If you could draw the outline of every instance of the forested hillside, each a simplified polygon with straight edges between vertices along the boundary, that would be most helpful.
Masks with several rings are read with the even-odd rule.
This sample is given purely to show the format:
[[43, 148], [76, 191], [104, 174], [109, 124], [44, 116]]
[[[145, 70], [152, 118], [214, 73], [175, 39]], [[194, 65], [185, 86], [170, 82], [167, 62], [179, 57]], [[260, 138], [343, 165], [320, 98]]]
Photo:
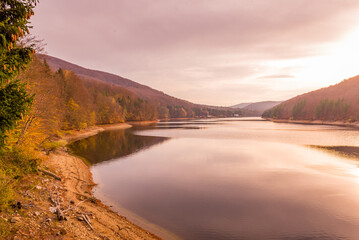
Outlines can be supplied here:
[[80, 78], [89, 83], [92, 82], [101, 82], [122, 87], [132, 92], [138, 96], [144, 101], [147, 101], [156, 106], [158, 119], [179, 118], [188, 118], [212, 116], [221, 117], [231, 117], [235, 114], [241, 116], [251, 114], [251, 111], [247, 111], [239, 109], [235, 109], [222, 107], [208, 106], [196, 104], [170, 96], [164, 93], [133, 81], [113, 74], [84, 68], [79, 66], [54, 57], [42, 54], [37, 54], [38, 58], [42, 60], [45, 60], [52, 70], [57, 71], [59, 68], [69, 70], [74, 73]]
[[356, 76], [329, 87], [310, 92], [296, 97], [286, 101], [279, 105], [263, 113], [264, 118], [284, 119], [297, 120], [308, 120], [337, 121], [354, 122], [359, 120], [359, 76]]
[[44, 62], [34, 57], [29, 69], [20, 75], [20, 79], [27, 83], [29, 92], [35, 95], [35, 101], [32, 110], [33, 114], [28, 115], [29, 119], [33, 116], [47, 122], [51, 122], [50, 126], [56, 126], [60, 129], [78, 129], [97, 124], [106, 124], [137, 120], [153, 120], [157, 119], [157, 113], [154, 105], [144, 100], [127, 90], [121, 87], [96, 81], [87, 81], [80, 78], [70, 71], [59, 69], [55, 72], [51, 70], [45, 60]]

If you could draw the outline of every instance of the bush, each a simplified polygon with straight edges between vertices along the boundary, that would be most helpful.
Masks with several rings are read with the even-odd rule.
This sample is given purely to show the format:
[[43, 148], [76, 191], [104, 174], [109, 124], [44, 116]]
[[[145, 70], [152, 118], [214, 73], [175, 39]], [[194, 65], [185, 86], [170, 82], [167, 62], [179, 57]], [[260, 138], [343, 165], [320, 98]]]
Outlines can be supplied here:
[[36, 157], [35, 153], [34, 153], [29, 150], [21, 148], [16, 146], [4, 154], [4, 165], [9, 169], [7, 170], [11, 171], [19, 176], [19, 177], [29, 173], [35, 172], [40, 160], [40, 159]]
[[6, 239], [8, 238], [10, 233], [9, 228], [10, 228], [9, 223], [10, 222], [4, 221], [6, 220], [0, 218], [0, 239]]
[[13, 184], [12, 185], [13, 180], [11, 175], [7, 175], [5, 171], [1, 169], [0, 170], [0, 210], [1, 210], [7, 207], [9, 203], [10, 202], [14, 199], [14, 195]]
[[64, 140], [59, 140], [61, 141], [47, 141], [42, 144], [42, 146], [45, 150], [52, 151], [59, 148], [63, 147], [68, 143]]
[[33, 153], [29, 151], [16, 146], [8, 150], [0, 155], [0, 210], [6, 208], [14, 199], [16, 190], [16, 186], [18, 182], [24, 175], [35, 172], [40, 161]]

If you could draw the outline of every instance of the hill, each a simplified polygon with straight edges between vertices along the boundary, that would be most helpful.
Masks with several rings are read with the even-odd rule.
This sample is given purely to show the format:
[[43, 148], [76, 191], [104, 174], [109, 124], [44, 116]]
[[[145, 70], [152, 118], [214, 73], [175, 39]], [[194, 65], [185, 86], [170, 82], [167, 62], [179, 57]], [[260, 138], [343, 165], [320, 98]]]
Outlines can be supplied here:
[[248, 103], [242, 103], [231, 106], [229, 107], [234, 108], [243, 108], [253, 103], [250, 102]]
[[81, 78], [86, 79], [90, 79], [118, 85], [127, 89], [139, 96], [147, 100], [158, 101], [162, 104], [166, 104], [170, 103], [180, 105], [189, 106], [193, 106], [193, 103], [170, 96], [160, 91], [156, 90], [123, 77], [113, 74], [101, 71], [89, 69], [71, 63], [54, 57], [42, 54], [36, 54], [41, 59], [45, 59], [48, 64], [50, 68], [56, 71], [60, 68], [64, 69], [69, 70], [74, 73]]
[[354, 122], [359, 120], [359, 75], [331, 86], [307, 93], [298, 96], [288, 100], [273, 108], [264, 112], [262, 116], [265, 118], [281, 119], [296, 120], [307, 120], [312, 121], [316, 120], [327, 121], [335, 121]]
[[266, 110], [267, 110], [280, 104], [283, 101], [261, 101], [263, 102], [259, 102], [253, 103], [248, 105], [243, 108], [244, 109], [256, 112], [259, 112], [261, 114]]
[[263, 112], [277, 105], [283, 102], [281, 101], [261, 101], [263, 102], [245, 103], [241, 103], [230, 107], [235, 108], [237, 108], [248, 111], [258, 116], [263, 114]]
[[173, 97], [162, 92], [144, 85], [138, 83], [123, 77], [101, 71], [88, 69], [48, 55], [41, 54], [37, 54], [38, 58], [46, 62], [53, 71], [57, 71], [59, 69], [71, 71], [79, 77], [87, 82], [101, 82], [121, 87], [126, 89], [146, 102], [149, 102], [157, 107], [158, 115], [159, 119], [168, 118], [187, 118], [212, 116], [221, 117], [230, 117], [234, 115], [244, 116], [253, 115], [250, 111], [225, 107], [219, 107], [196, 104], [180, 99]]

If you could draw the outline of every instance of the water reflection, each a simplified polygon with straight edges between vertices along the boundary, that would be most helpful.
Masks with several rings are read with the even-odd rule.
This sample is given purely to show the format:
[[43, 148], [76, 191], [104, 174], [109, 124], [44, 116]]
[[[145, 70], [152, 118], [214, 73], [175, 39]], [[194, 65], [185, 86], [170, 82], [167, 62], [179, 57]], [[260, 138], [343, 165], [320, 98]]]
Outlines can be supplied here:
[[[331, 240], [342, 239], [359, 239], [359, 174], [357, 162], [344, 157], [328, 153], [306, 145], [327, 146], [338, 146], [335, 150], [348, 150], [345, 146], [356, 147], [348, 149], [355, 152], [358, 145], [359, 133], [350, 129], [336, 127], [281, 124], [259, 121], [227, 121], [223, 122], [216, 120], [217, 124], [195, 124], [201, 130], [188, 128], [194, 126], [192, 121], [182, 125], [187, 129], [175, 128], [154, 128], [135, 132], [143, 137], [162, 138], [173, 138], [168, 141], [161, 140], [161, 144], [154, 144], [135, 153], [110, 162], [96, 164], [92, 169], [95, 182], [101, 183], [97, 189], [96, 196], [106, 195], [113, 201], [149, 221], [169, 230], [185, 239], [246, 239], [286, 239], [290, 240], [309, 239]], [[100, 145], [104, 139], [100, 140], [89, 155], [99, 151], [114, 151], [113, 141], [107, 141], [105, 146]], [[141, 137], [132, 135], [130, 130], [126, 137]], [[96, 147], [104, 147], [105, 150]], [[129, 141], [122, 139], [118, 141]]]
[[318, 146], [312, 145], [308, 147], [310, 147], [324, 151], [329, 153], [334, 154], [341, 156], [350, 157], [359, 160], [359, 147], [351, 146]]
[[[68, 146], [73, 153], [84, 158], [91, 164], [95, 164], [126, 156], [138, 151], [163, 142], [169, 138], [163, 137], [139, 136], [132, 134], [132, 130], [126, 129], [119, 129], [121, 130], [107, 131], [103, 132], [91, 137], [73, 142], [70, 144]], [[135, 129], [147, 129], [143, 127], [139, 127]]]

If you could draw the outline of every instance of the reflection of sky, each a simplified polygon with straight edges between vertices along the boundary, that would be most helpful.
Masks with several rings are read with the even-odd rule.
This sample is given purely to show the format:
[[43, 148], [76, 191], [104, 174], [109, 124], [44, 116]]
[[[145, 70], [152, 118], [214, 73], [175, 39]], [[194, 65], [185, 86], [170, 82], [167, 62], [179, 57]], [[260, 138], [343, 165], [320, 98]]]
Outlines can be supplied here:
[[[215, 120], [205, 124], [188, 122], [187, 124], [183, 123], [177, 123], [173, 125], [177, 127], [185, 125], [187, 127], [194, 127], [207, 130], [203, 131], [187, 131], [187, 129], [173, 131], [170, 129], [155, 129], [143, 131], [136, 131], [136, 135], [151, 136], [195, 138], [234, 139], [250, 139], [255, 141], [259, 140], [273, 142], [281, 142], [305, 145], [344, 146], [359, 146], [359, 132], [354, 129], [333, 126], [319, 125], [303, 125], [297, 124], [275, 123], [267, 121], [237, 121], [231, 120]], [[251, 118], [254, 120], [259, 120], [259, 118]], [[159, 126], [166, 126], [165, 123]]]
[[155, 5], [152, 1], [144, 0], [99, 1], [95, 0], [46, 0], [39, 3], [31, 20], [34, 27], [31, 32], [45, 40], [49, 54], [85, 67], [111, 72], [150, 86], [174, 96], [198, 103], [217, 105], [232, 105], [242, 102], [272, 100], [283, 100], [301, 93], [330, 85], [357, 74], [359, 32], [359, 0], [330, 1], [326, 0], [228, 0], [224, 1], [190, 0], [157, 0]]
[[[95, 182], [100, 182], [98, 194], [104, 194], [131, 211], [187, 239], [342, 239], [355, 239], [359, 234], [359, 218], [357, 214], [359, 210], [359, 177], [356, 162], [321, 151], [297, 144], [313, 142], [319, 145], [327, 142], [349, 144], [351, 140], [348, 135], [354, 136], [357, 132], [333, 127], [298, 125], [276, 124], [268, 122], [234, 122], [224, 125], [207, 125], [205, 129], [197, 130], [162, 129], [144, 131], [140, 134], [153, 134], [171, 136], [175, 138], [117, 161], [109, 162], [95, 166], [94, 171]], [[296, 135], [300, 139], [296, 142], [291, 141]], [[237, 137], [227, 137], [230, 132]], [[327, 139], [330, 134], [334, 134], [331, 139]], [[306, 139], [302, 133], [308, 134]]]

